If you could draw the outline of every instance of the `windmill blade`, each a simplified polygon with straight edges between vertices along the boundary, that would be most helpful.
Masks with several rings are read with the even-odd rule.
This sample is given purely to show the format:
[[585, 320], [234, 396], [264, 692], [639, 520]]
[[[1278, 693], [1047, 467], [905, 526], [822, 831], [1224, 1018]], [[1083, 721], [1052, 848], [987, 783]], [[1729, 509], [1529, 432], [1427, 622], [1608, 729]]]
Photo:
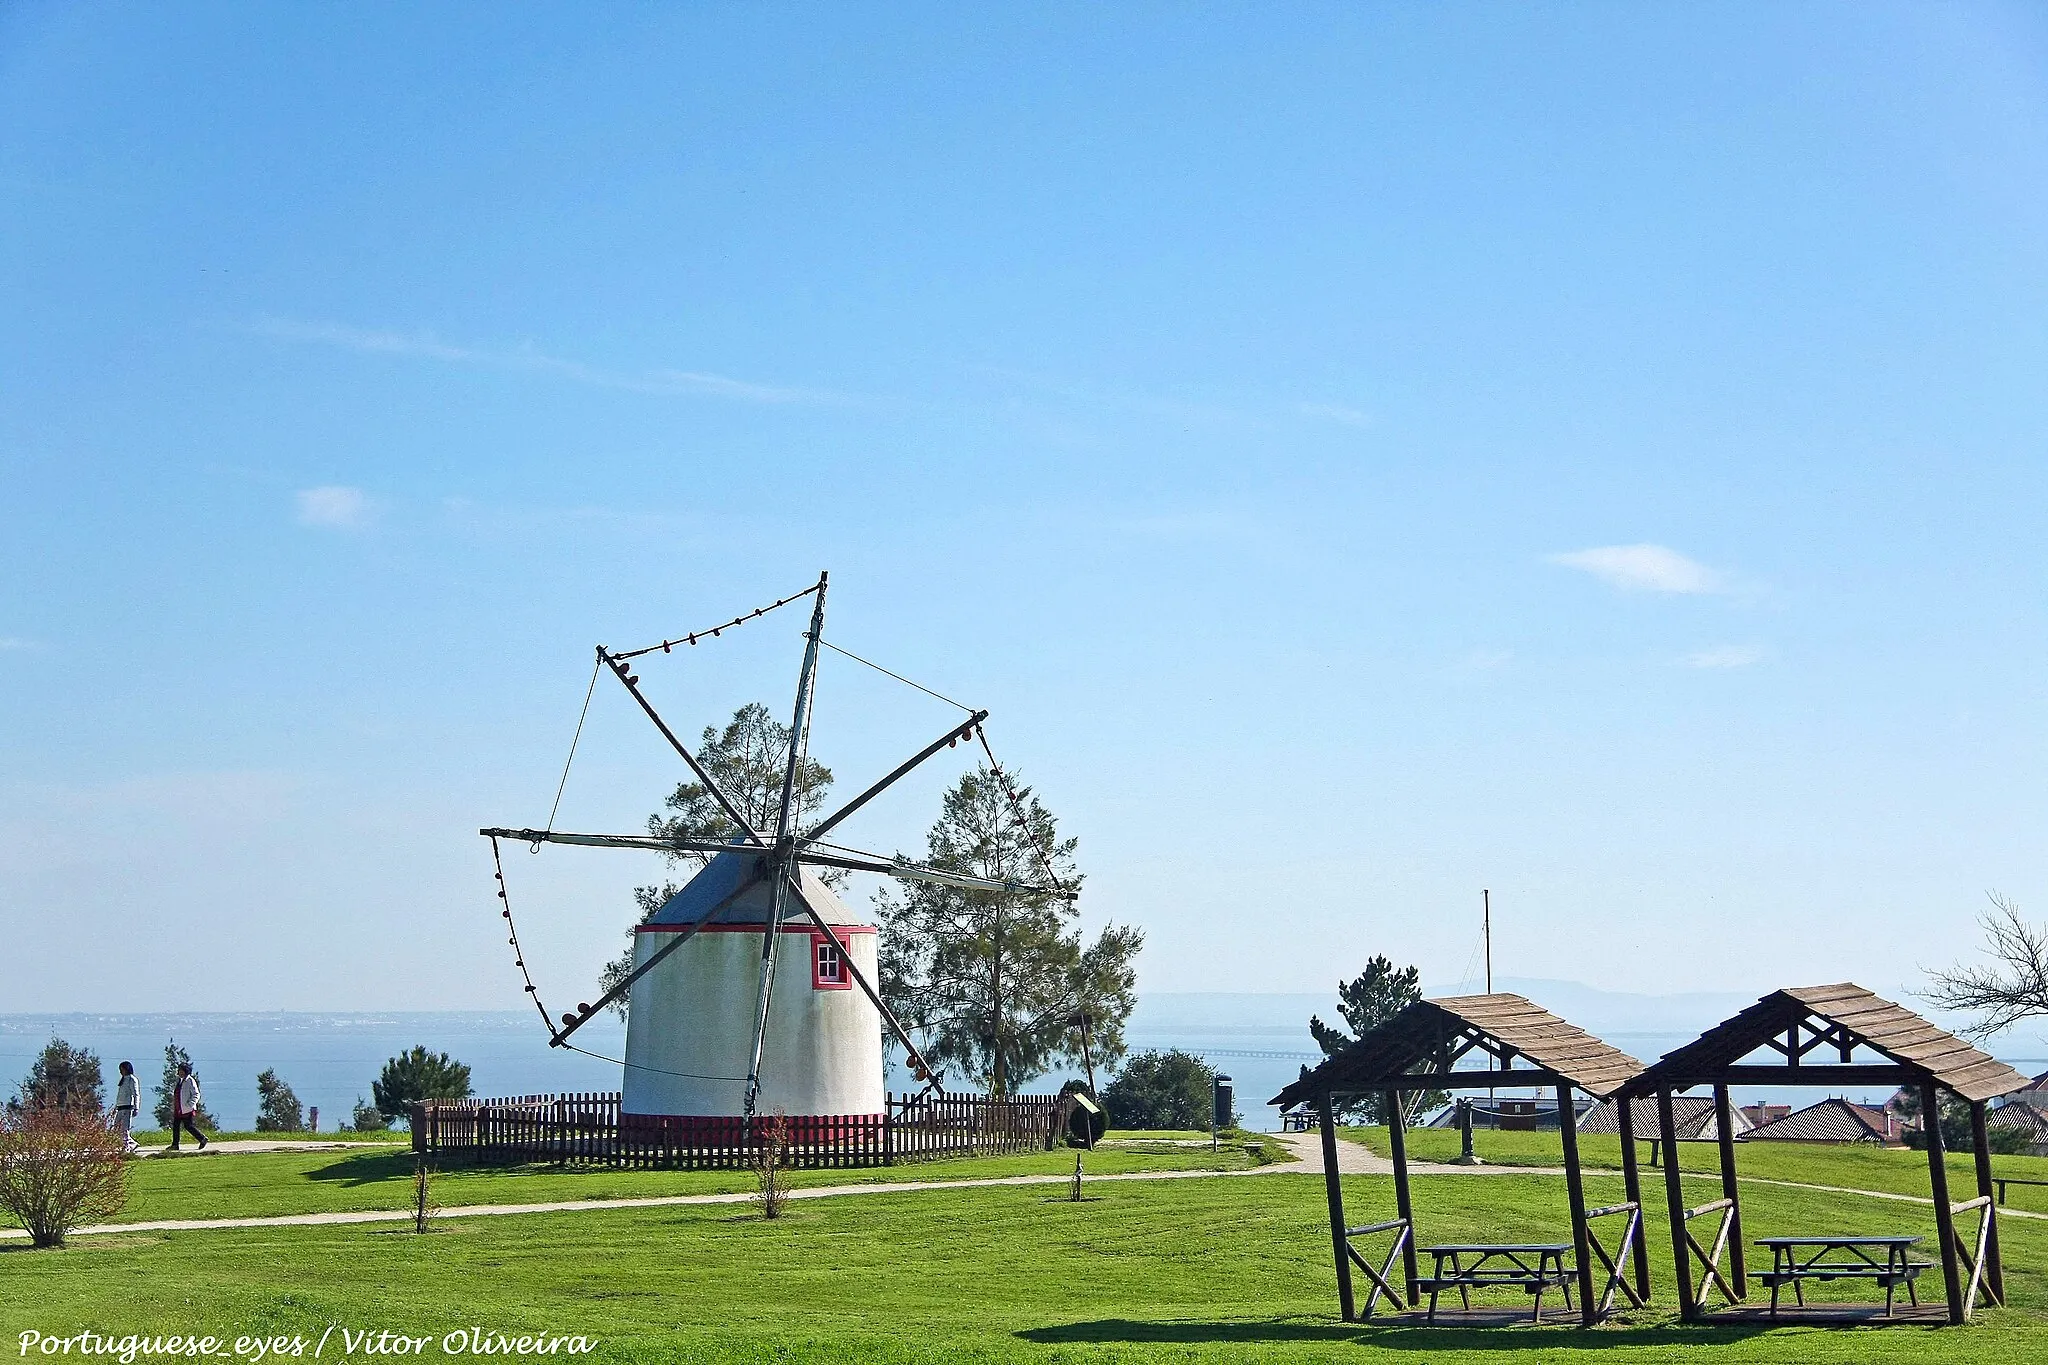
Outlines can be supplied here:
[[861, 854], [822, 853], [813, 848], [798, 848], [793, 860], [806, 864], [877, 873], [892, 877], [954, 887], [958, 889], [1049, 896], [1069, 900], [1077, 899], [1079, 892], [1068, 889], [1013, 881], [990, 879], [948, 872], [899, 858], [885, 859], [879, 855]]
[[609, 654], [601, 645], [597, 650], [598, 658], [607, 664], [671, 746], [682, 758], [732, 822], [755, 845], [765, 845], [766, 841], [725, 793], [702, 765], [682, 743], [641, 693], [628, 665]]
[[697, 919], [676, 935], [595, 1002], [580, 1008], [577, 1015], [565, 1016], [564, 1025], [558, 1033], [551, 1028], [551, 1046], [563, 1046], [567, 1038], [614, 1001], [627, 992], [634, 983], [691, 939], [747, 890], [760, 880], [761, 872], [757, 869], [746, 876], [726, 895], [718, 900]]
[[812, 829], [804, 836], [807, 841], [816, 841], [878, 795], [943, 748], [970, 737], [977, 726], [987, 719], [989, 712], [985, 709], [974, 712], [968, 721], [951, 729]]
[[799, 885], [795, 888], [798, 900], [816, 929], [841, 946], [840, 963], [874, 1005], [887, 1025], [905, 1049], [920, 1076], [942, 1095], [946, 1092], [938, 1079], [939, 1072], [924, 1057], [896, 1015], [853, 961], [849, 945], [843, 942], [825, 920]]
[[589, 834], [547, 830], [491, 828], [479, 831], [484, 836], [533, 843], [551, 843], [592, 847], [709, 854], [732, 853], [761, 854], [761, 849], [733, 843], [702, 840], [671, 839], [642, 835]]
[[[1052, 896], [1070, 900], [1078, 898], [1078, 891], [1038, 884], [981, 878], [966, 874], [948, 872], [905, 860], [831, 846], [830, 852], [799, 844], [789, 856], [792, 862], [872, 873], [970, 890]], [[742, 845], [694, 840], [672, 840], [642, 835], [590, 834], [526, 829], [488, 828], [479, 831], [481, 835], [515, 841], [668, 852], [711, 853], [760, 852]]]

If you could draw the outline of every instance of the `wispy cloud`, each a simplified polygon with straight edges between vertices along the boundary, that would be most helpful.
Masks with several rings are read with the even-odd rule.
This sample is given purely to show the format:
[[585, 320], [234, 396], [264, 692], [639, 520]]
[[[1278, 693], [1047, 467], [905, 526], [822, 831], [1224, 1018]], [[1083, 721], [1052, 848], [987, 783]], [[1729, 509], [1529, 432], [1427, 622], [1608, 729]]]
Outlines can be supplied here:
[[344, 486], [321, 486], [297, 491], [296, 498], [299, 521], [308, 525], [350, 529], [359, 528], [367, 522], [372, 508], [370, 501], [361, 489]]
[[417, 358], [445, 363], [549, 373], [591, 386], [664, 396], [699, 396], [762, 404], [844, 405], [861, 401], [850, 395], [821, 390], [763, 384], [703, 371], [660, 369], [632, 372], [610, 370], [549, 354], [529, 345], [507, 350], [452, 344], [424, 331], [410, 333], [286, 319], [260, 319], [247, 325], [247, 331], [287, 341], [331, 346], [368, 353]]
[[1732, 669], [1750, 666], [1764, 660], [1765, 652], [1760, 645], [1724, 645], [1694, 652], [1684, 656], [1682, 662], [1688, 667], [1703, 669]]
[[1365, 428], [1373, 425], [1373, 418], [1366, 412], [1342, 404], [1304, 402], [1297, 405], [1297, 411], [1302, 415], [1331, 421], [1359, 428]]
[[42, 647], [40, 642], [20, 637], [0, 636], [0, 652], [25, 652], [38, 650]]
[[1623, 590], [1681, 594], [1702, 594], [1726, 591], [1726, 576], [1666, 546], [1645, 543], [1591, 548], [1547, 556], [1547, 561], [1583, 571]]

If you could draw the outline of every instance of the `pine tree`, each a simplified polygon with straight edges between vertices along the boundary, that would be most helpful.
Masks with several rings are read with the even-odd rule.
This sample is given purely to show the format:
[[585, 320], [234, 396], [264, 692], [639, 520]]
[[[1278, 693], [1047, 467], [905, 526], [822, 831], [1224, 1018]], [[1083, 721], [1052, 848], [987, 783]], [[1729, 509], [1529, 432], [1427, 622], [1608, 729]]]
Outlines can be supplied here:
[[289, 1085], [279, 1078], [274, 1069], [267, 1069], [257, 1077], [259, 1107], [254, 1129], [260, 1132], [297, 1132], [305, 1129], [302, 1105]]
[[[881, 992], [934, 1063], [959, 1067], [994, 1095], [1007, 1095], [1063, 1061], [1080, 1059], [1080, 1036], [1066, 1022], [1077, 1010], [1089, 1013], [1094, 1060], [1108, 1066], [1124, 1054], [1124, 1027], [1135, 1002], [1135, 958], [1144, 941], [1141, 930], [1111, 925], [1084, 947], [1073, 902], [1058, 896], [984, 892], [916, 882], [875, 898], [882, 933]], [[940, 869], [991, 879], [1043, 883], [1047, 864], [1068, 889], [1079, 886], [1074, 839], [1058, 840], [1054, 818], [1027, 788], [1017, 787], [1014, 807], [1002, 776], [984, 764], [964, 775], [945, 795], [940, 817], [928, 833], [928, 863]]]
[[98, 1115], [103, 1107], [103, 1084], [100, 1059], [89, 1050], [75, 1047], [54, 1036], [38, 1056], [19, 1088], [19, 1104], [26, 1110], [52, 1110], [70, 1114]]
[[431, 1053], [421, 1045], [388, 1060], [378, 1079], [372, 1082], [372, 1096], [377, 1110], [389, 1120], [409, 1117], [411, 1106], [415, 1101], [430, 1099], [464, 1099], [472, 1093], [469, 1067], [452, 1059], [447, 1053]]
[[[1414, 966], [1398, 969], [1382, 954], [1371, 957], [1362, 973], [1350, 982], [1338, 982], [1339, 1014], [1351, 1033], [1331, 1026], [1312, 1014], [1309, 1029], [1327, 1059], [1337, 1054], [1361, 1036], [1387, 1023], [1408, 1005], [1420, 999], [1419, 970]], [[1336, 1105], [1345, 1116], [1373, 1124], [1386, 1123], [1385, 1107], [1378, 1095], [1362, 1095]], [[1432, 1109], [1446, 1101], [1443, 1092], [1419, 1092], [1410, 1097], [1410, 1113]]]

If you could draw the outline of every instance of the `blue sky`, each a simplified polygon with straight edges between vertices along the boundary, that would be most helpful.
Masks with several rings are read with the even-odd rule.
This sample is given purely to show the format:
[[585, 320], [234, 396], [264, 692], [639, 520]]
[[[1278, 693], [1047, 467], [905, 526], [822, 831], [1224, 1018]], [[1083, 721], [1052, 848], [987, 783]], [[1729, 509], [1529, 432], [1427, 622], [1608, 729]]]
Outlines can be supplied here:
[[[1081, 840], [1086, 918], [1143, 924], [1147, 990], [1320, 990], [1382, 950], [1449, 983], [1472, 962], [1480, 887], [1494, 890], [1501, 969], [1622, 989], [1745, 990], [1844, 978], [1901, 991], [1968, 947], [1988, 887], [2045, 912], [2043, 425], [2048, 403], [2048, 22], [2032, 7], [1051, 6], [1003, 17], [932, 7], [6, 7], [0, 15], [0, 956], [0, 1009], [516, 1006], [476, 826], [544, 820], [597, 642], [626, 647], [710, 623], [832, 572], [831, 637], [993, 715], [990, 736]], [[517, 853], [512, 884], [546, 993], [572, 1001], [617, 946], [644, 863], [607, 854]], [[785, 614], [644, 673], [655, 696], [690, 731], [755, 697], [786, 707], [801, 621]], [[950, 712], [841, 661], [825, 667], [814, 750], [852, 788], [941, 730]], [[560, 824], [632, 830], [677, 774], [615, 687], [599, 692]], [[916, 848], [954, 756], [846, 831], [869, 846]]]

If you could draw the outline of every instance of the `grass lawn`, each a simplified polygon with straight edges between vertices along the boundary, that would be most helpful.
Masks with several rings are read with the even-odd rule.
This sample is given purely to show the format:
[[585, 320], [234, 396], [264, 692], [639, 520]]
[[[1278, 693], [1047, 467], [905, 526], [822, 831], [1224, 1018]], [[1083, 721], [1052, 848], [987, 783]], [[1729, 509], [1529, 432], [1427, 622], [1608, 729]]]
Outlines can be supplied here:
[[[382, 1150], [183, 1154], [148, 1158], [131, 1164], [130, 1198], [114, 1222], [225, 1218], [355, 1210], [397, 1210], [412, 1207], [414, 1162], [409, 1149]], [[433, 1198], [444, 1207], [731, 1192], [753, 1188], [748, 1172], [628, 1170], [538, 1165], [509, 1168], [446, 1169], [434, 1175]], [[1270, 1140], [1249, 1134], [1211, 1154], [1206, 1146], [1149, 1145], [1144, 1139], [1180, 1135], [1123, 1134], [1130, 1143], [1085, 1154], [1085, 1171], [1097, 1175], [1150, 1170], [1242, 1170], [1289, 1155]], [[907, 1164], [893, 1167], [794, 1171], [790, 1183], [800, 1187], [1043, 1174], [1066, 1175], [1073, 1171], [1074, 1153], [1065, 1150], [1010, 1156]]]
[[[1826, 1146], [1779, 1142], [1738, 1142], [1735, 1162], [1739, 1176], [1873, 1190], [1929, 1197], [1929, 1169], [1925, 1152], [1862, 1145]], [[1475, 1154], [1494, 1165], [1556, 1167], [1562, 1164], [1561, 1138], [1557, 1133], [1479, 1131], [1474, 1134]], [[1450, 1161], [1460, 1153], [1460, 1136], [1455, 1130], [1415, 1129], [1409, 1131], [1408, 1154], [1416, 1161]], [[1621, 1146], [1617, 1137], [1589, 1135], [1579, 1141], [1585, 1166], [1619, 1170]], [[2048, 1181], [2048, 1157], [1993, 1156], [1993, 1173]], [[1948, 1153], [1946, 1162], [1952, 1197], [1959, 1200], [1976, 1195], [1973, 1159], [1967, 1154]], [[1718, 1147], [1712, 1143], [1678, 1143], [1681, 1171], [1718, 1174]], [[2012, 1187], [2009, 1192], [2012, 1207], [2048, 1212], [2048, 1188]], [[1383, 1155], [1390, 1153], [1386, 1128], [1343, 1129], [1343, 1135]], [[1641, 1147], [1645, 1183], [1662, 1179], [1661, 1170], [1647, 1166], [1648, 1143]]]
[[[1426, 1352], [1446, 1361], [1478, 1362], [1525, 1350], [1536, 1360], [1853, 1363], [2048, 1359], [2048, 1224], [2015, 1220], [2006, 1225], [2010, 1309], [1985, 1313], [1970, 1329], [1781, 1329], [1745, 1332], [1676, 1327], [1662, 1310], [1588, 1332], [1569, 1327], [1475, 1331], [1338, 1323], [1320, 1177], [1276, 1173], [1231, 1179], [1104, 1183], [1073, 1204], [1055, 1187], [1005, 1187], [876, 1195], [797, 1203], [776, 1223], [728, 1205], [447, 1220], [425, 1235], [383, 1226], [289, 1227], [81, 1238], [65, 1252], [0, 1251], [0, 1344], [13, 1353], [20, 1331], [298, 1333], [313, 1342], [330, 1326], [400, 1330], [439, 1341], [456, 1327], [590, 1334], [601, 1360], [810, 1362], [1391, 1361]], [[1421, 1241], [1559, 1236], [1564, 1228], [1562, 1183], [1548, 1176], [1418, 1177], [1415, 1190]], [[1929, 1210], [1896, 1202], [1759, 1185], [1747, 1199], [1754, 1220], [1815, 1230], [1932, 1231]], [[1386, 1216], [1385, 1178], [1349, 1177], [1346, 1196], [1355, 1221]], [[1649, 1230], [1660, 1310], [1671, 1303], [1667, 1234], [1655, 1218]], [[373, 1361], [334, 1337], [322, 1360]], [[1595, 1200], [1619, 1196], [1618, 1177], [1592, 1177]]]

